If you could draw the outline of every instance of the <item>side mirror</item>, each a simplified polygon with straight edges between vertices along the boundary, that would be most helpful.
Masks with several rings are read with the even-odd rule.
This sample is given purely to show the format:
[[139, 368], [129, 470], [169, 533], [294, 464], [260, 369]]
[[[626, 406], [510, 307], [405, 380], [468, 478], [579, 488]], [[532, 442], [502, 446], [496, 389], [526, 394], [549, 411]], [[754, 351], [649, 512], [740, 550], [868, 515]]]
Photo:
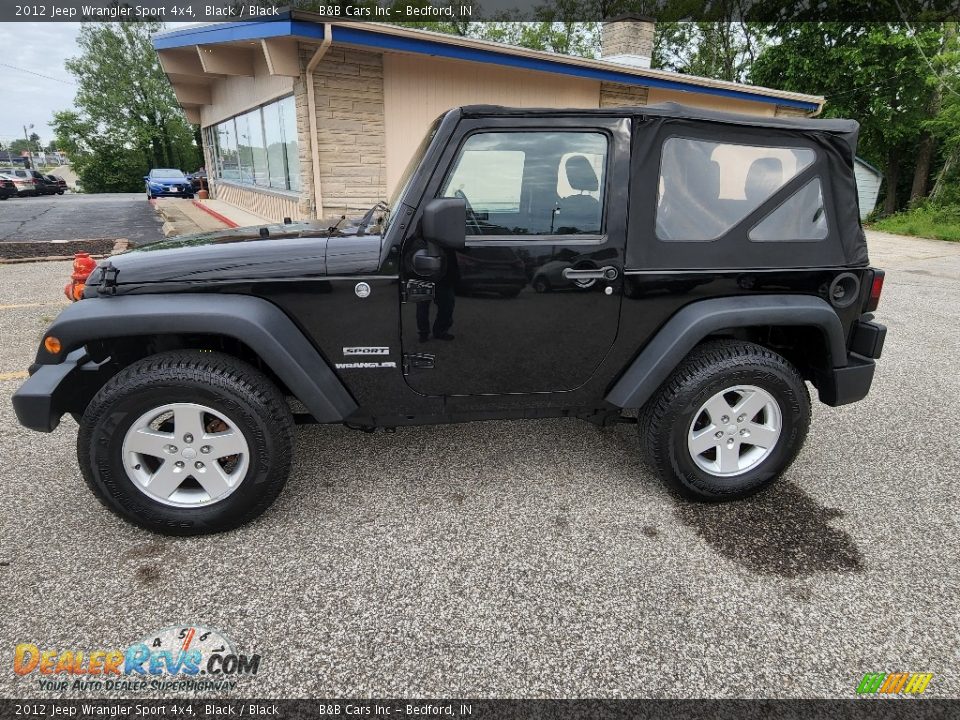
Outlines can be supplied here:
[[459, 198], [436, 198], [427, 202], [424, 208], [422, 219], [422, 235], [425, 240], [436, 243], [442, 247], [457, 249], [465, 247], [466, 241], [466, 201]]
[[143, 180], [146, 181], [150, 180], [149, 179], [149, 176], [143, 176]]

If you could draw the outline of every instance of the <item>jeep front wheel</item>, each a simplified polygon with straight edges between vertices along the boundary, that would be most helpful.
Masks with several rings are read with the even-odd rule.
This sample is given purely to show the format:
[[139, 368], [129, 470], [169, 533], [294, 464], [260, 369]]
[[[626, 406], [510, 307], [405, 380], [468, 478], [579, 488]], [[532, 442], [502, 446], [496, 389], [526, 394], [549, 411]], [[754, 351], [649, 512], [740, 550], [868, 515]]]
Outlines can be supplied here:
[[747, 342], [723, 340], [703, 343], [676, 370], [644, 408], [639, 426], [649, 461], [667, 483], [685, 496], [701, 500], [729, 500], [744, 497], [769, 485], [789, 466], [803, 445], [810, 421], [810, 400], [804, 381], [794, 367], [783, 357], [761, 346]]
[[83, 414], [78, 439], [78, 457], [84, 477], [99, 499], [117, 514], [147, 529], [171, 535], [191, 535], [217, 532], [234, 528], [257, 517], [273, 502], [283, 488], [289, 472], [293, 439], [293, 420], [284, 398], [266, 376], [246, 363], [222, 354], [181, 351], [151, 356], [121, 371], [100, 390]]

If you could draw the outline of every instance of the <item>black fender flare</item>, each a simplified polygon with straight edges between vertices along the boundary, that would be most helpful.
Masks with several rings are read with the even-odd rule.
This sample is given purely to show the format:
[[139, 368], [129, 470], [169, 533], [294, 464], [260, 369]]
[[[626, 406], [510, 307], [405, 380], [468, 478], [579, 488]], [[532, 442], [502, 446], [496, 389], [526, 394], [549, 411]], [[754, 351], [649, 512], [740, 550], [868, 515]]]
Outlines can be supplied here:
[[609, 391], [606, 400], [619, 408], [640, 408], [695, 346], [711, 333], [730, 328], [768, 325], [817, 327], [823, 334], [828, 349], [830, 368], [846, 367], [847, 361], [846, 341], [841, 321], [832, 307], [820, 297], [794, 295], [757, 295], [711, 299], [694, 302], [684, 307], [668, 320], [647, 344]]
[[262, 298], [242, 295], [189, 294], [106, 297], [85, 299], [65, 309], [47, 330], [44, 336], [55, 336], [61, 341], [62, 351], [56, 356], [50, 355], [41, 344], [36, 363], [43, 365], [58, 363], [67, 353], [91, 341], [134, 336], [197, 333], [219, 335], [236, 339], [249, 346], [305, 406], [318, 422], [340, 422], [358, 409], [356, 402], [320, 353], [289, 317], [277, 306]]

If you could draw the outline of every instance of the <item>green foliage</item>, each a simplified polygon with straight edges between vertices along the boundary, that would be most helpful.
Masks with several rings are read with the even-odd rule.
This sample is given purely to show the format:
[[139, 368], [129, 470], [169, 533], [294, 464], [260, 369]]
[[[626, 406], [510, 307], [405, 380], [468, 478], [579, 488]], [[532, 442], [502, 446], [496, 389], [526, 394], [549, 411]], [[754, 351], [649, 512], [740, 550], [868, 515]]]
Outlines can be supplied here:
[[952, 205], [938, 206], [930, 204], [925, 204], [918, 207], [886, 217], [875, 222], [873, 227], [878, 230], [899, 234], [916, 236], [955, 242], [960, 242], [960, 205]]
[[150, 167], [176, 167], [188, 172], [195, 170], [201, 162], [200, 152], [195, 142], [193, 129], [185, 120], [151, 43], [151, 36], [163, 27], [158, 22], [123, 22], [119, 23], [83, 23], [77, 40], [83, 54], [66, 62], [67, 70], [77, 79], [78, 89], [74, 104], [80, 112], [67, 111], [55, 114], [54, 123], [57, 147], [68, 151], [84, 189], [90, 193], [142, 189], [142, 177]]
[[65, 150], [71, 159], [72, 169], [77, 173], [82, 190], [89, 193], [122, 192], [135, 192], [143, 189], [143, 177], [150, 169], [145, 155], [141, 150], [124, 142], [123, 138], [114, 136], [74, 111], [62, 111], [54, 114], [52, 126], [57, 136], [59, 149]]
[[885, 170], [885, 211], [890, 213], [909, 202], [914, 205], [925, 195], [935, 168], [951, 164], [948, 152], [951, 141], [960, 149], [960, 108], [954, 113], [945, 90], [956, 78], [955, 34], [952, 23], [903, 24], [799, 23], [772, 24], [768, 32], [774, 41], [754, 63], [750, 79], [759, 84], [795, 91], [826, 95], [825, 117], [852, 117], [861, 123], [859, 154]]
[[681, 73], [738, 82], [746, 81], [753, 63], [763, 46], [765, 41], [764, 27], [756, 24], [730, 21], [721, 22], [657, 22], [652, 66]]
[[930, 73], [920, 49], [935, 55], [941, 34], [939, 28], [928, 28], [914, 34], [905, 27], [893, 27], [886, 24], [858, 25], [835, 23], [795, 23], [775, 26], [771, 31], [778, 41], [763, 52], [752, 67], [751, 78], [754, 83], [787, 90], [825, 95], [827, 99], [824, 116], [855, 118], [861, 123], [860, 154], [875, 164], [884, 165], [890, 147], [909, 141], [915, 141], [925, 118], [929, 95], [928, 78]]
[[17, 138], [10, 142], [5, 149], [9, 152], [14, 154], [18, 154], [24, 151], [37, 152], [37, 145], [35, 141], [31, 142], [24, 138]]

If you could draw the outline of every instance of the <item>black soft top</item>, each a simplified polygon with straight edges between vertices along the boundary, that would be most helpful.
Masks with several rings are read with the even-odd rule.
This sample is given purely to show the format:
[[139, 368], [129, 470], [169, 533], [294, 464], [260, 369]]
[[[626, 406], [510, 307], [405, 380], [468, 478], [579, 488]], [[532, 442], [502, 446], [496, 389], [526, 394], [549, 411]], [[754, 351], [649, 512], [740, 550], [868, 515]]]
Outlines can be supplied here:
[[[751, 222], [783, 201], [792, 190], [813, 176], [825, 178], [823, 187], [830, 216], [830, 235], [826, 242], [785, 242], [761, 244], [748, 242], [746, 221], [734, 227], [718, 242], [698, 243], [695, 254], [681, 244], [630, 243], [627, 261], [645, 268], [727, 267], [734, 255], [756, 267], [782, 267], [863, 266], [868, 264], [866, 241], [860, 222], [858, 196], [853, 164], [857, 147], [859, 123], [848, 119], [820, 119], [804, 117], [766, 117], [703, 109], [669, 102], [652, 105], [589, 109], [517, 108], [489, 105], [473, 105], [459, 108], [463, 117], [632, 117], [650, 122], [650, 131], [634, 139], [634, 154], [639, 160], [632, 169], [632, 177], [647, 186], [657, 179], [661, 143], [668, 137], [690, 135], [719, 142], [753, 143], [763, 139], [774, 144], [787, 144], [792, 137], [818, 150], [818, 160], [749, 216]], [[638, 219], [644, 226], [653, 227], [652, 199], [648, 208], [637, 207]]]

